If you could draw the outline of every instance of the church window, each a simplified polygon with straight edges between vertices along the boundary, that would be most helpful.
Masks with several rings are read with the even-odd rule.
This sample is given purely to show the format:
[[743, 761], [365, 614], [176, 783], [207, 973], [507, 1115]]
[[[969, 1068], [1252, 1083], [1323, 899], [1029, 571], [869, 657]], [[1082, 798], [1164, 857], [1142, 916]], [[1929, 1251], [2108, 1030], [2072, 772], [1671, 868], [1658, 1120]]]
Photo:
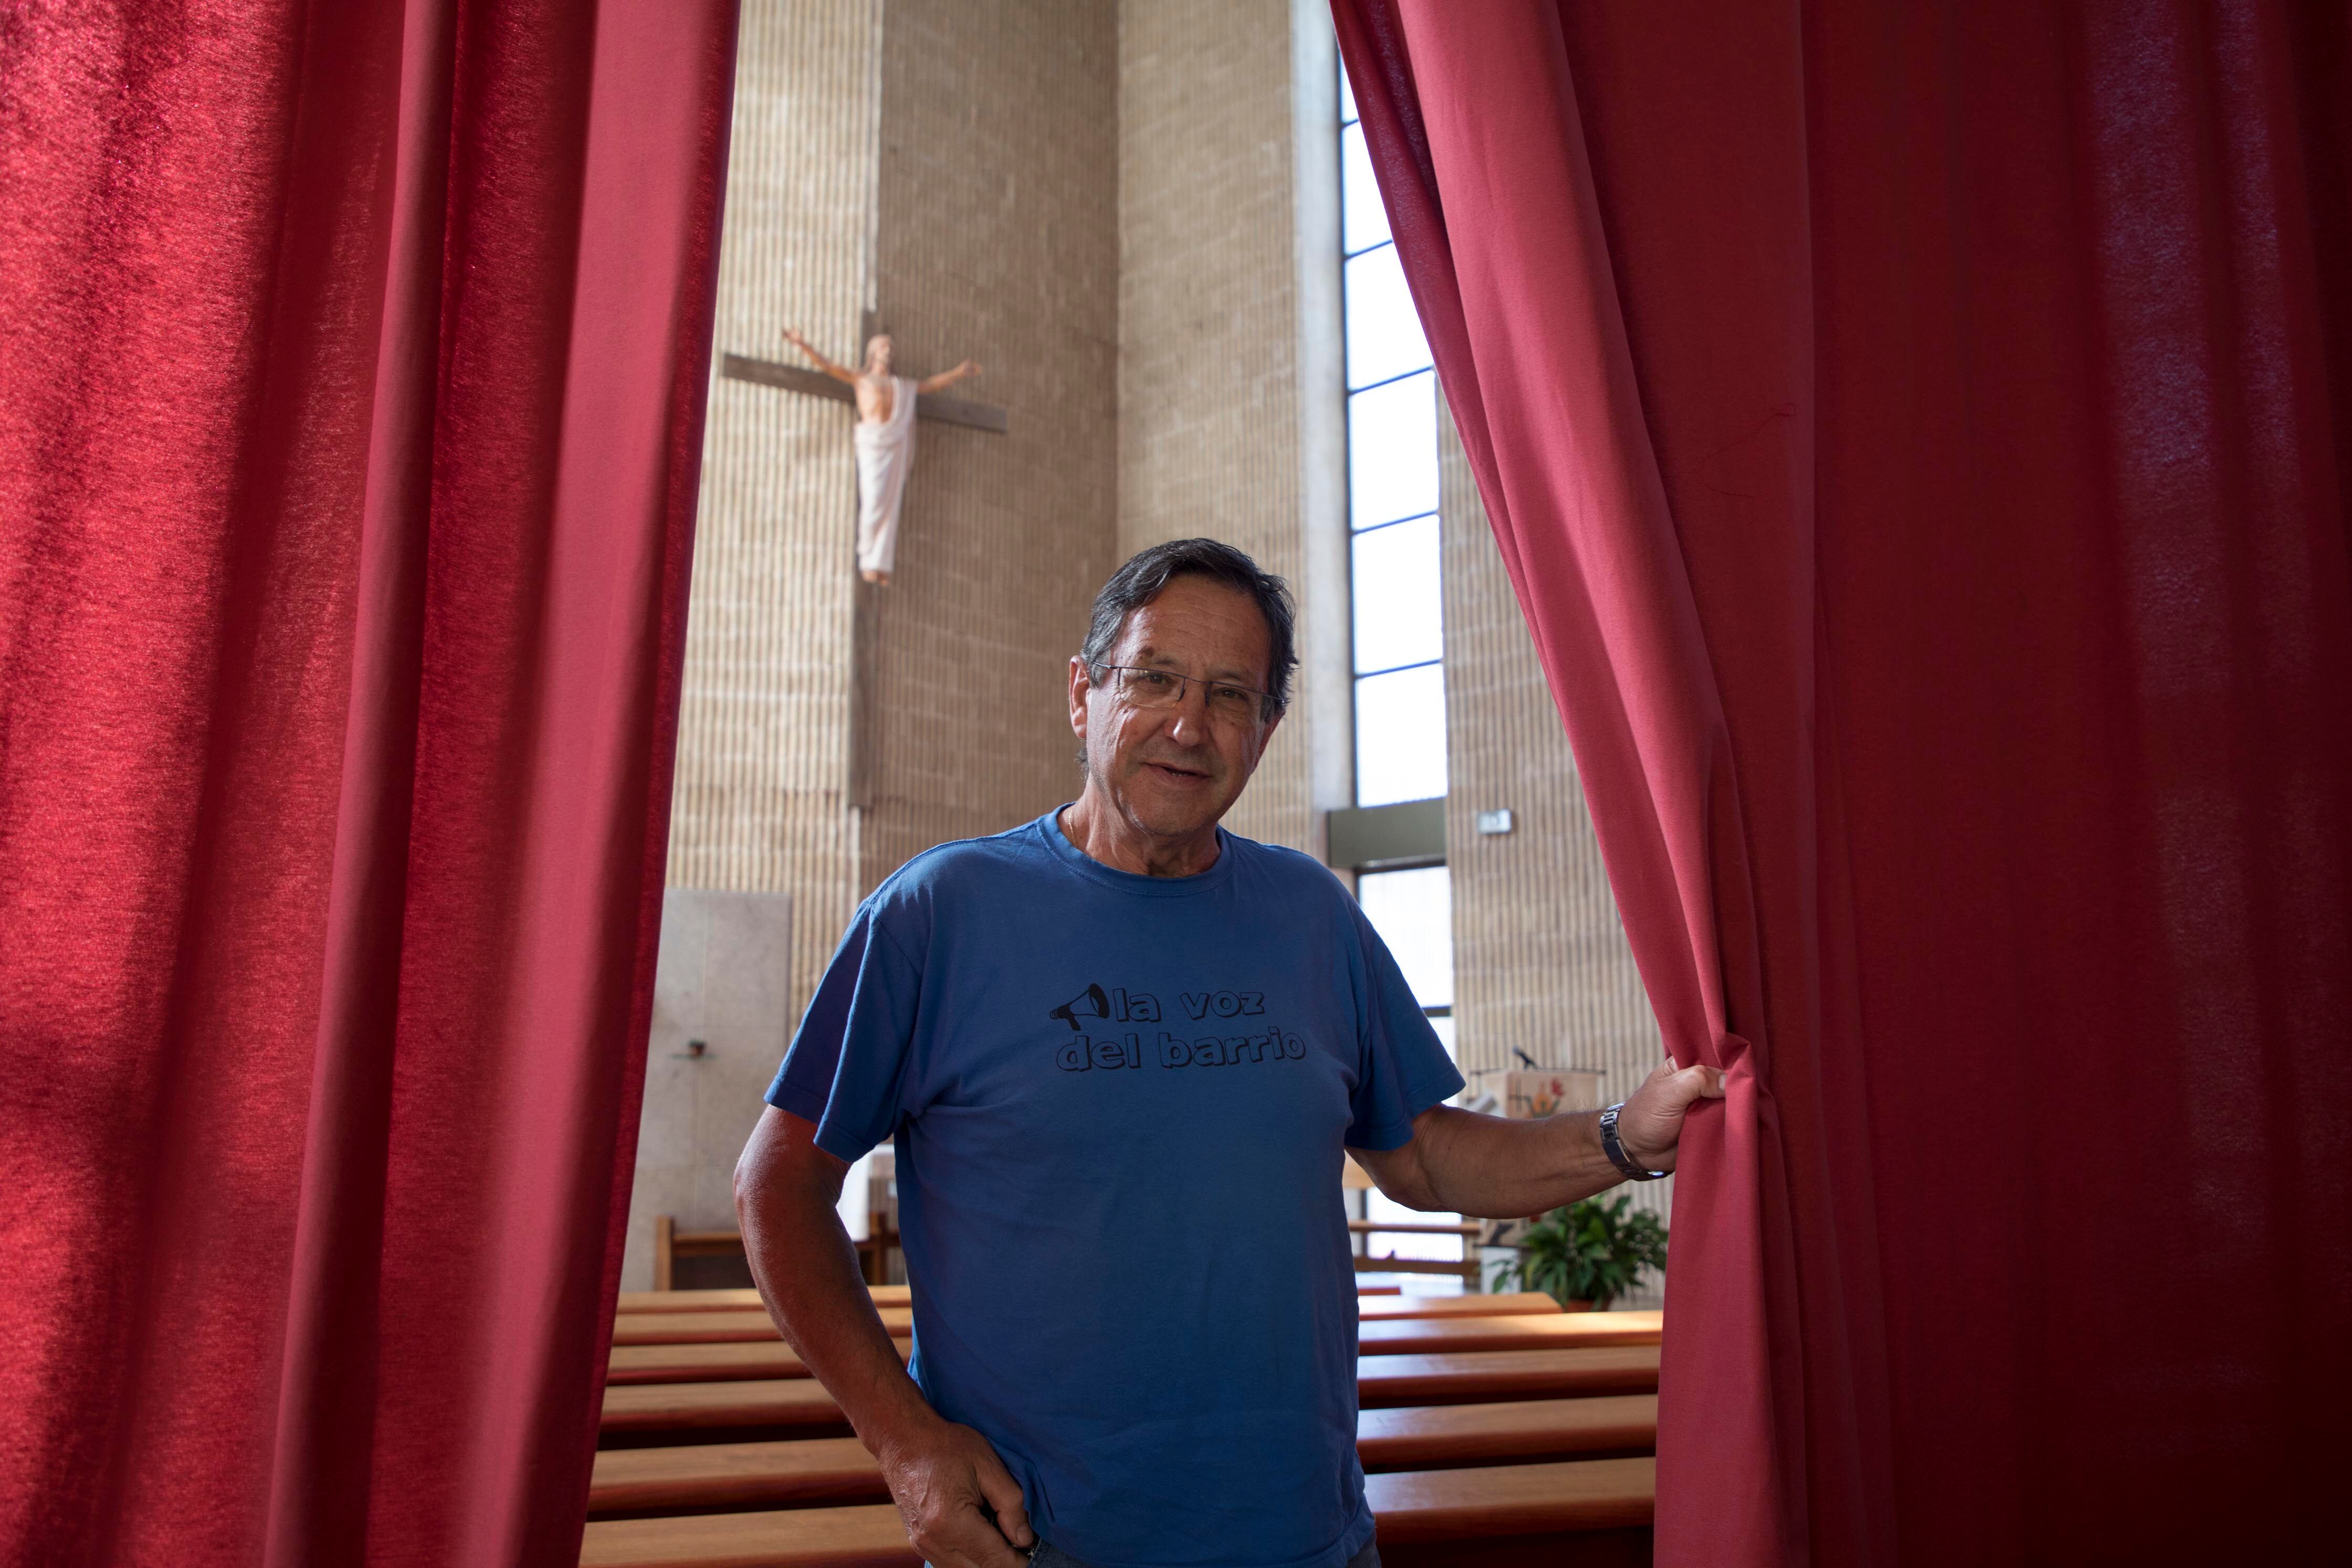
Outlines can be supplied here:
[[1340, 73], [1342, 266], [1348, 411], [1357, 805], [1370, 807], [1443, 796], [1447, 787], [1443, 652], [1436, 384], [1430, 354], [1392, 244], [1343, 68]]
[[[1350, 582], [1357, 805], [1373, 807], [1442, 797], [1447, 789], [1436, 380], [1431, 355], [1391, 239], [1343, 66], [1340, 71], [1342, 295], [1349, 460]], [[1443, 863], [1361, 872], [1357, 880], [1360, 904], [1450, 1053], [1455, 1051], [1450, 872]], [[1375, 1234], [1368, 1249], [1373, 1255], [1444, 1262], [1461, 1256], [1462, 1242], [1441, 1236]], [[1375, 1191], [1366, 1194], [1365, 1218], [1379, 1222], [1454, 1221], [1459, 1216], [1416, 1214]]]

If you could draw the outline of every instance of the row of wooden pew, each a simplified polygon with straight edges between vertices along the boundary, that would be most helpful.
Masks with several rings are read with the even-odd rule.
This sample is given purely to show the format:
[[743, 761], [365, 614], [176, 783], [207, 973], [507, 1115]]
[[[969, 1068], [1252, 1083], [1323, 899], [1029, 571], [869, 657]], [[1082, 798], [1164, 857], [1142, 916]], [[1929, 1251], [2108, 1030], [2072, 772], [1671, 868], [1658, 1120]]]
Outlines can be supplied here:
[[[1648, 1561], [1660, 1322], [1658, 1313], [1564, 1313], [1544, 1295], [1410, 1297], [1391, 1292], [1361, 1297], [1359, 1448], [1389, 1568], [1528, 1563], [1612, 1567]], [[628, 1293], [621, 1301], [582, 1568], [898, 1568], [918, 1563], [875, 1466], [832, 1399], [781, 1341], [751, 1291]], [[912, 1330], [907, 1288], [875, 1287], [876, 1304], [901, 1344]]]

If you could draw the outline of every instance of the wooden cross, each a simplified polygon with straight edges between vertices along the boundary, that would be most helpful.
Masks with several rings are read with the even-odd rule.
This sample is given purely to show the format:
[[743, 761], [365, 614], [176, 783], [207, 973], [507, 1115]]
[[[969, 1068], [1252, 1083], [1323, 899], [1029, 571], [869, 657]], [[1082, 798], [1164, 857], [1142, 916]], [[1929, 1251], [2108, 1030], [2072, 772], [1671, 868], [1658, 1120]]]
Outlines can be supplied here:
[[[855, 652], [850, 661], [849, 736], [845, 801], [854, 810], [872, 808], [872, 734], [870, 673], [877, 628], [871, 590], [857, 593], [853, 601], [852, 636]], [[856, 405], [854, 386], [816, 370], [728, 352], [721, 356], [720, 373], [726, 378]], [[1005, 409], [933, 393], [917, 395], [917, 417], [999, 434], [1010, 432]], [[869, 311], [864, 320], [860, 341], [872, 338], [877, 324]]]
[[[722, 355], [721, 374], [727, 378], [835, 401], [855, 406], [856, 395], [852, 386], [817, 371], [729, 352]], [[1001, 434], [1009, 433], [1008, 414], [1004, 409], [935, 393], [918, 396], [917, 417]]]

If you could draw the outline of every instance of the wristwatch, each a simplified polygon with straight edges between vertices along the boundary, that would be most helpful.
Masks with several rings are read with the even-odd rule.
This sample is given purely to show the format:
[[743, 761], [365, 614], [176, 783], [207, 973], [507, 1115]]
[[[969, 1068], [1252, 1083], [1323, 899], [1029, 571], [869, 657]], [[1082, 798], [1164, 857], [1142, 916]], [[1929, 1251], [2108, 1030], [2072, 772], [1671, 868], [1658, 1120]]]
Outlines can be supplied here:
[[1660, 1179], [1670, 1173], [1664, 1171], [1644, 1169], [1629, 1156], [1619, 1137], [1617, 1123], [1623, 1105], [1622, 1102], [1607, 1108], [1600, 1114], [1599, 1128], [1603, 1152], [1613, 1166], [1629, 1179], [1642, 1181]]

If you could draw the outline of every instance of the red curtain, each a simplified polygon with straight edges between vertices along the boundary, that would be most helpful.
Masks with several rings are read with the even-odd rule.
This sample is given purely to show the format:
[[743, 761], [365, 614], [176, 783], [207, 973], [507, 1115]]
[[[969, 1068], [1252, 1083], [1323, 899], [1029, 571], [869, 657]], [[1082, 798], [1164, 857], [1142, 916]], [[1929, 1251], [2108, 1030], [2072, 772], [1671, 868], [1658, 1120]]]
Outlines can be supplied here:
[[8, 1278], [0, 1293], [0, 1559], [17, 1563], [575, 1563], [628, 1193], [656, 935], [733, 52], [732, 0], [26, 3], [0, 29], [0, 1007], [7, 1102], [0, 1154]]
[[1458, 429], [1569, 728], [1631, 941], [1672, 1051], [1730, 1069], [1730, 1098], [1692, 1125], [1677, 1181], [1661, 1413], [1657, 1558], [1668, 1565], [2179, 1562], [2309, 1548], [2347, 1461], [2352, 1351], [2352, 599], [2344, 486], [2352, 459], [2352, 51], [2343, 6], [1832, 1], [1773, 7], [1334, 0], [1339, 34], [1396, 238]]

